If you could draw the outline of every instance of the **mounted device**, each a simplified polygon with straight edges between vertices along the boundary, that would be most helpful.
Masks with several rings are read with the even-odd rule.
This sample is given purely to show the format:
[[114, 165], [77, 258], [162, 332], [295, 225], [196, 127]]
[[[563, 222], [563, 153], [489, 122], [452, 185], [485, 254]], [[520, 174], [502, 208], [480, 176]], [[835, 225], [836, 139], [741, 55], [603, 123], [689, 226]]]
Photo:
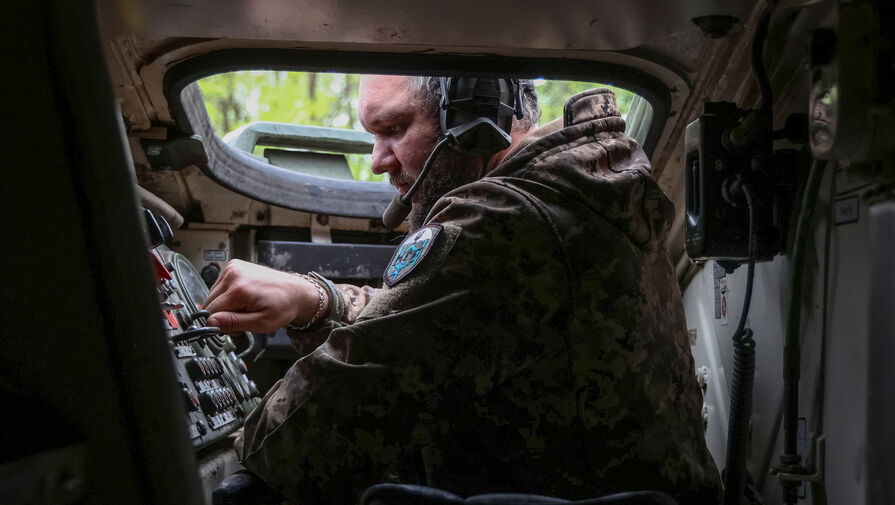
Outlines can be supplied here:
[[432, 150], [415, 182], [405, 194], [396, 196], [383, 213], [382, 219], [385, 226], [392, 229], [400, 225], [412, 209], [412, 198], [420, 186], [441, 149], [447, 145], [460, 153], [480, 157], [486, 161], [493, 155], [509, 147], [511, 143], [510, 133], [514, 116], [518, 119], [522, 119], [522, 90], [517, 79], [481, 78], [461, 78], [441, 77], [439, 81], [441, 96], [439, 111], [442, 135]]
[[838, 3], [830, 23], [813, 31], [810, 55], [810, 81], [809, 109], [811, 114], [810, 143], [813, 155], [819, 159], [835, 159], [841, 162], [868, 162], [891, 154], [895, 148], [895, 122], [891, 113], [895, 96], [892, 86], [895, 81], [895, 75], [892, 70], [895, 51], [892, 47], [892, 39], [895, 32], [890, 24], [881, 21], [890, 18], [894, 8], [886, 2], [855, 1]]
[[[770, 151], [773, 138], [787, 138], [795, 143], [804, 143], [808, 121], [804, 113], [791, 116], [783, 130], [772, 133], [762, 117], [762, 111], [743, 111], [730, 102], [707, 102], [702, 116], [688, 126], [685, 133], [686, 247], [688, 255], [695, 260], [715, 259], [729, 271], [750, 258], [749, 235], [754, 231], [754, 248], [752, 256], [757, 261], [769, 261], [785, 248], [794, 192], [795, 170], [798, 155], [792, 150]], [[748, 206], [740, 190], [747, 183], [753, 190], [756, 230], [750, 230]]]

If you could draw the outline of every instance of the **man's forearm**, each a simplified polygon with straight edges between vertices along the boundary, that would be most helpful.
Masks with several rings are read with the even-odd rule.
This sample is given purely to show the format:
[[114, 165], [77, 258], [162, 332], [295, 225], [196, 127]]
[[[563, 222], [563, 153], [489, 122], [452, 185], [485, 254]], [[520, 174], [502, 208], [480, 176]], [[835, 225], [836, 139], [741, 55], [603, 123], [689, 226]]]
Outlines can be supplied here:
[[327, 298], [326, 303], [328, 309], [325, 316], [305, 330], [298, 330], [287, 328], [287, 333], [293, 346], [303, 355], [308, 354], [325, 341], [331, 331], [336, 328], [354, 323], [359, 315], [380, 289], [368, 286], [357, 286], [350, 284], [335, 284], [319, 274], [313, 272], [309, 274], [318, 281], [324, 289]]

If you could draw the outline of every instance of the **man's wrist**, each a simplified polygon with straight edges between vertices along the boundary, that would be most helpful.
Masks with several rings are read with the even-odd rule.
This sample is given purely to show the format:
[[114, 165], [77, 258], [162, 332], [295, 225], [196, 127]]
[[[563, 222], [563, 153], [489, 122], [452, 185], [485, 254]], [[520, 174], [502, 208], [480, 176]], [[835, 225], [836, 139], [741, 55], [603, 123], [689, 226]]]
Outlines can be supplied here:
[[325, 319], [335, 321], [340, 321], [344, 318], [346, 310], [346, 304], [341, 292], [331, 281], [317, 272], [311, 271], [308, 276], [318, 281], [324, 289], [327, 296], [327, 306], [325, 309]]
[[329, 298], [323, 285], [316, 279], [310, 276], [299, 273], [294, 274], [302, 279], [304, 285], [312, 288], [307, 297], [309, 303], [302, 303], [301, 307], [311, 306], [315, 309], [309, 319], [307, 314], [301, 312], [287, 325], [287, 329], [294, 331], [306, 331], [324, 318], [330, 305]]

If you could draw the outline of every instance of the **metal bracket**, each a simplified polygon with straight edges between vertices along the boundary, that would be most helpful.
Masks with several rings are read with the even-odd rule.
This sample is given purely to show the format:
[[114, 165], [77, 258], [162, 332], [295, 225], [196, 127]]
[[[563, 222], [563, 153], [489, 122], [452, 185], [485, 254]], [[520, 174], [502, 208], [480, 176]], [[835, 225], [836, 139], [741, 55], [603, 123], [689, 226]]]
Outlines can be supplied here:
[[187, 137], [179, 137], [160, 140], [145, 138], [139, 139], [146, 157], [153, 171], [159, 172], [166, 171], [179, 171], [191, 166], [203, 167], [208, 165], [208, 157], [201, 138], [198, 134]]
[[805, 469], [800, 466], [792, 468], [804, 471], [792, 472], [783, 472], [778, 469], [774, 469], [770, 473], [776, 476], [779, 480], [789, 482], [824, 482], [825, 456], [825, 440], [824, 436], [820, 436], [815, 441], [815, 460], [814, 465], [815, 469], [813, 473], [808, 473], [809, 470]]
[[312, 212], [310, 222], [311, 242], [316, 243], [332, 244], [332, 239], [331, 230], [329, 222], [329, 216], [322, 214], [313, 214]]

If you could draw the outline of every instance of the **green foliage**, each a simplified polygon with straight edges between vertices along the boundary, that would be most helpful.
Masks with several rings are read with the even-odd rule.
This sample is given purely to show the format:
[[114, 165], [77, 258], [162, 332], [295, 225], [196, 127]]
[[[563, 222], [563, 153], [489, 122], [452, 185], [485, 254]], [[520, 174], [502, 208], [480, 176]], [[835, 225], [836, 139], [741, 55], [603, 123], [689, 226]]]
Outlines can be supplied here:
[[219, 134], [225, 134], [245, 124], [255, 121], [272, 121], [360, 129], [356, 115], [357, 95], [359, 76], [342, 74], [271, 71], [243, 71], [210, 76], [199, 81], [212, 122]]
[[620, 112], [624, 118], [627, 113], [634, 97], [633, 93], [623, 89], [599, 83], [571, 81], [549, 81], [538, 79], [535, 84], [538, 95], [538, 101], [542, 111], [541, 118], [538, 124], [542, 125], [562, 116], [565, 102], [573, 95], [590, 89], [604, 87], [609, 88], [615, 93]]
[[[199, 83], [212, 124], [219, 136], [223, 136], [241, 126], [256, 121], [269, 121], [354, 129], [361, 129], [356, 113], [359, 76], [350, 74], [269, 71], [242, 71], [216, 75], [201, 79]], [[369, 170], [369, 155], [347, 155], [349, 164], [356, 180], [386, 180], [385, 176], [372, 174]]]
[[[242, 71], [216, 75], [201, 79], [199, 83], [212, 124], [220, 137], [241, 126], [256, 121], [271, 121], [362, 130], [356, 114], [359, 75], [345, 74], [272, 71]], [[596, 87], [609, 87], [615, 91], [622, 116], [626, 114], [634, 95], [626, 90], [596, 83], [564, 81], [546, 81], [538, 78], [535, 82], [542, 111], [540, 125], [562, 116], [564, 103], [571, 95]], [[369, 169], [370, 155], [346, 155], [356, 180], [385, 180], [386, 176], [372, 174]]]

